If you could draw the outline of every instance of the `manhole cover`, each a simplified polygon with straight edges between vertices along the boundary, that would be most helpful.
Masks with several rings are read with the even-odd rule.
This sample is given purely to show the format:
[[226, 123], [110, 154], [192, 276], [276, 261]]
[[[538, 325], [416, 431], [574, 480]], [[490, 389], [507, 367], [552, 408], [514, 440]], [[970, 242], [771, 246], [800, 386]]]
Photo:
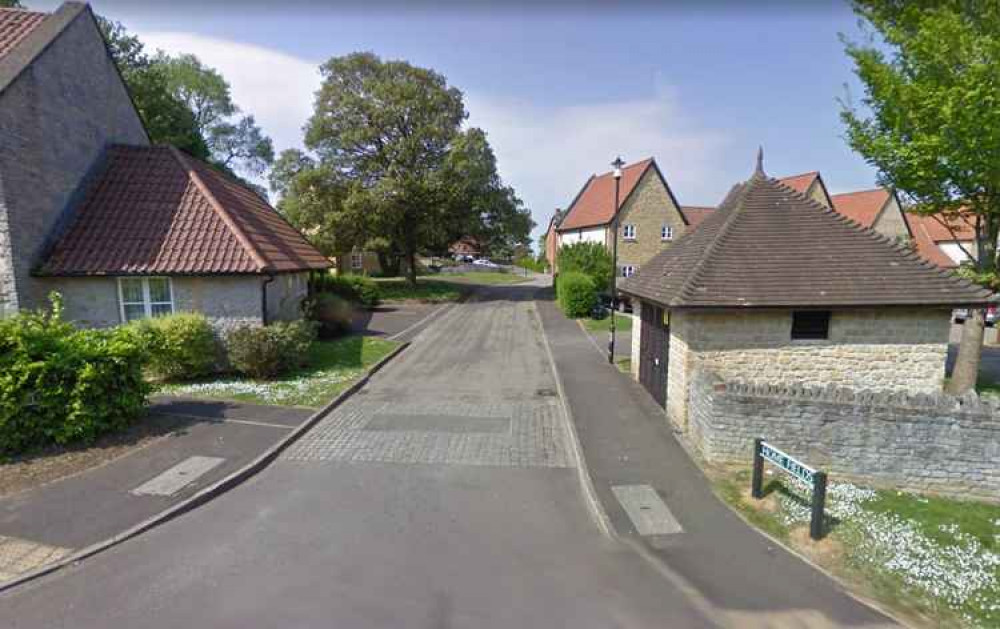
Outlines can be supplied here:
[[550, 388], [540, 388], [536, 390], [536, 397], [554, 397], [557, 395], [556, 391]]

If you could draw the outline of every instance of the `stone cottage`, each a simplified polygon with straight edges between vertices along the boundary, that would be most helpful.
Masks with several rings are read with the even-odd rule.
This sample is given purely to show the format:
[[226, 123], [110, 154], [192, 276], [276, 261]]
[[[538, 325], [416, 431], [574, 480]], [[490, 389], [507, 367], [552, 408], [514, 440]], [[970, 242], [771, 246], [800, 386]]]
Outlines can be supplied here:
[[[628, 278], [636, 272], [651, 258], [695, 226], [707, 213], [692, 210], [690, 217], [678, 203], [654, 159], [649, 158], [623, 167], [619, 190], [618, 239], [618, 275]], [[591, 176], [555, 225], [555, 249], [581, 242], [595, 242], [603, 244], [610, 249], [614, 241], [615, 213], [614, 201], [615, 183], [612, 171]]]
[[88, 5], [67, 3], [51, 14], [13, 9], [0, 9], [0, 314], [44, 306], [51, 291], [63, 293], [67, 317], [84, 325], [107, 326], [138, 318], [185, 310], [199, 311], [219, 321], [259, 322], [300, 316], [299, 303], [306, 292], [306, 273], [330, 264], [259, 195], [234, 178], [171, 147], [153, 147]]
[[633, 327], [633, 373], [682, 430], [687, 424], [690, 387], [696, 372], [708, 372], [726, 381], [764, 382], [776, 385], [827, 386], [931, 394], [942, 390], [952, 307], [987, 304], [992, 294], [926, 262], [914, 252], [874, 230], [859, 225], [811, 197], [765, 175], [759, 157], [758, 168], [750, 180], [734, 187], [720, 206], [694, 232], [651, 259], [638, 273], [619, 287], [638, 304], [640, 324]]

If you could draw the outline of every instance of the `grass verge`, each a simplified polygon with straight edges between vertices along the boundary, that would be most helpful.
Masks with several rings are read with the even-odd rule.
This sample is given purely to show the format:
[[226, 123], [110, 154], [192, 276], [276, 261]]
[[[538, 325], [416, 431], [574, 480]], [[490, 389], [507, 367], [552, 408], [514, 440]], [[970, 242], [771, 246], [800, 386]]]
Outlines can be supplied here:
[[259, 404], [319, 408], [346, 388], [372, 365], [384, 357], [397, 346], [396, 342], [364, 336], [350, 336], [328, 341], [317, 341], [311, 346], [308, 366], [270, 381], [256, 381], [248, 378], [227, 376], [192, 383], [160, 384], [157, 393], [165, 395], [178, 395], [214, 399], [228, 399]]
[[750, 471], [713, 469], [708, 472], [719, 496], [756, 526], [781, 540], [847, 582], [862, 595], [880, 602], [916, 626], [939, 627], [1000, 627], [1000, 506], [889, 490], [875, 490], [846, 483], [832, 483], [828, 495], [827, 516], [828, 536], [817, 543], [808, 538], [808, 494], [793, 483], [771, 476], [766, 477], [765, 498], [758, 501], [749, 497]]
[[397, 301], [417, 301], [427, 303], [438, 303], [458, 301], [468, 289], [455, 282], [448, 282], [420, 277], [417, 282], [416, 286], [412, 286], [403, 278], [379, 278], [375, 280], [379, 287], [380, 300], [388, 302]]
[[[584, 326], [590, 332], [610, 332], [611, 317], [606, 317], [602, 319], [581, 319]], [[632, 316], [616, 313], [616, 331], [621, 332], [630, 332], [632, 328]]]
[[449, 273], [442, 273], [435, 276], [435, 279], [443, 281], [452, 281], [466, 283], [486, 285], [494, 285], [517, 284], [525, 282], [531, 279], [521, 274], [514, 272], [485, 272]]

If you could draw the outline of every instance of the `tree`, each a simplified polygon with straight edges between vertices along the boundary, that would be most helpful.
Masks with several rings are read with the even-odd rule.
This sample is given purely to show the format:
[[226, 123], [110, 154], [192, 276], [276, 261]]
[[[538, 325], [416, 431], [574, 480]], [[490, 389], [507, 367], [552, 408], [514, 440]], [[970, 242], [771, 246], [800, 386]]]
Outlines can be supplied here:
[[98, 16], [97, 22], [108, 44], [109, 51], [123, 77], [152, 143], [173, 145], [200, 159], [207, 159], [209, 155], [208, 146], [197, 125], [193, 113], [185, 104], [171, 93], [164, 68], [149, 58], [145, 53], [143, 44], [136, 36], [129, 34], [123, 25]]
[[[846, 126], [848, 144], [878, 170], [879, 183], [896, 189], [915, 212], [933, 216], [947, 226], [960, 215], [974, 223], [976, 233], [975, 258], [964, 271], [968, 276], [996, 288], [1000, 223], [1000, 5], [993, 0], [854, 0], [854, 10], [871, 28], [865, 43], [844, 42], [866, 93], [862, 101], [870, 113], [866, 115], [849, 103], [843, 103], [842, 119]], [[979, 310], [965, 322], [960, 349], [950, 388], [959, 394], [975, 387], [983, 338], [984, 314]]]
[[584, 273], [592, 279], [597, 290], [602, 292], [609, 290], [610, 280], [613, 267], [611, 256], [607, 249], [602, 243], [592, 242], [579, 242], [559, 248], [557, 256], [557, 264], [560, 274], [571, 272], [577, 272]]
[[229, 172], [238, 172], [252, 176], [263, 176], [274, 160], [273, 142], [263, 132], [251, 115], [239, 116], [240, 110], [233, 102], [230, 91], [230, 86], [223, 76], [215, 70], [206, 66], [194, 55], [184, 54], [172, 57], [160, 52], [153, 64], [162, 67], [168, 88], [175, 98], [183, 102], [192, 113], [199, 133], [206, 143], [213, 162]]

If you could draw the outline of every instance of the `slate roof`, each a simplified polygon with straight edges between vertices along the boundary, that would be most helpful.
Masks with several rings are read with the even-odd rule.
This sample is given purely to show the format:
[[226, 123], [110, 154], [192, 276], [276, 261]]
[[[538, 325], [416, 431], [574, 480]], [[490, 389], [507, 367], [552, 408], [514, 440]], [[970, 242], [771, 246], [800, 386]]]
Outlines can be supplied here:
[[928, 305], [951, 306], [990, 302], [993, 294], [928, 263], [916, 254], [867, 229], [758, 170], [750, 180], [734, 187], [720, 206], [698, 228], [652, 258], [637, 274], [621, 282], [621, 291], [671, 308], [817, 307], [893, 305]]
[[[600, 175], [595, 175], [591, 177], [569, 207], [558, 227], [558, 231], [563, 231], [605, 225], [611, 222], [614, 217], [614, 193], [615, 185], [613, 173], [609, 171]], [[645, 172], [655, 162], [651, 157], [639, 162], [625, 166], [622, 170], [619, 194], [619, 204], [623, 205]]]
[[260, 196], [229, 176], [171, 147], [115, 146], [110, 147], [104, 166], [79, 207], [74, 209], [69, 227], [57, 240], [36, 274], [74, 276], [148, 274], [183, 275], [222, 274], [255, 274], [329, 268], [330, 262]]
[[49, 14], [18, 9], [1, 8], [0, 13], [0, 57], [4, 56], [16, 46], [48, 17]]

